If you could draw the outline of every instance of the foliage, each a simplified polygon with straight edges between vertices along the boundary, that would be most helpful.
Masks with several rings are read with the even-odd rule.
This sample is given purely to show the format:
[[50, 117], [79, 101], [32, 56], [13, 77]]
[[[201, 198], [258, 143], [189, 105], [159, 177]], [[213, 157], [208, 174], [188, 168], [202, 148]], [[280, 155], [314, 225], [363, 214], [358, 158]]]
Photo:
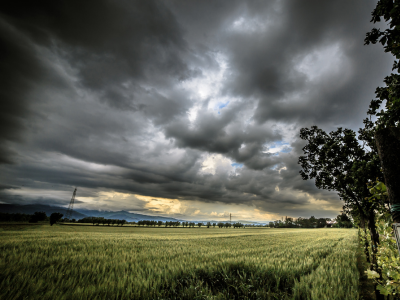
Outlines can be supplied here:
[[358, 299], [358, 282], [359, 274], [356, 267], [357, 261], [354, 250], [357, 245], [357, 230], [329, 229], [280, 229], [272, 230], [260, 228], [242, 230], [208, 229], [189, 230], [164, 228], [131, 227], [124, 229], [108, 226], [42, 226], [35, 229], [3, 231], [0, 237], [0, 299], [199, 299]]
[[353, 227], [353, 224], [351, 220], [345, 213], [342, 213], [336, 217], [337, 224], [339, 228], [349, 228]]
[[[345, 129], [339, 128], [335, 131], [330, 132], [329, 134], [316, 126], [312, 126], [311, 129], [303, 128], [300, 131], [300, 137], [309, 143], [303, 149], [305, 155], [299, 157], [299, 163], [302, 168], [300, 174], [304, 180], [311, 179], [315, 179], [316, 186], [321, 189], [334, 190], [344, 202], [344, 211], [350, 214], [357, 223], [363, 228], [368, 227], [373, 245], [372, 252], [372, 261], [374, 268], [376, 264], [376, 248], [379, 243], [379, 236], [376, 230], [375, 219], [375, 211], [380, 204], [369, 200], [369, 190], [365, 183], [375, 178], [382, 178], [382, 174], [373, 136], [373, 123], [365, 121], [365, 129], [360, 129], [358, 140], [355, 132], [349, 129]], [[365, 145], [360, 145], [361, 141]]]
[[233, 225], [234, 228], [244, 228], [244, 225], [239, 222], [235, 223]]
[[63, 216], [63, 214], [55, 212], [56, 213], [52, 213], [50, 216], [50, 224], [51, 226], [58, 222]]
[[[375, 44], [378, 42], [382, 44], [386, 52], [389, 52], [394, 55], [396, 59], [400, 59], [400, 7], [399, 3], [392, 0], [380, 0], [372, 13], [372, 17], [371, 22], [375, 23], [380, 22], [382, 18], [386, 22], [388, 22], [389, 28], [383, 31], [379, 29], [374, 28], [366, 34], [365, 43], [367, 45], [371, 43]], [[378, 116], [377, 124], [379, 128], [394, 126], [400, 126], [400, 74], [392, 74], [389, 76], [385, 77], [384, 82], [387, 86], [383, 87], [378, 87], [375, 92], [377, 99], [371, 101], [368, 114]], [[400, 65], [399, 61], [395, 61], [392, 70], [400, 71]], [[385, 110], [378, 111], [383, 101], [386, 101]]]
[[387, 190], [385, 184], [377, 180], [374, 185], [369, 185], [369, 189], [372, 196], [368, 198], [370, 201], [374, 201], [380, 204], [381, 209], [377, 215], [377, 227], [380, 238], [380, 245], [378, 246], [377, 257], [377, 261], [378, 267], [381, 272], [381, 276], [375, 271], [368, 270], [366, 273], [370, 279], [374, 279], [377, 284], [377, 288], [382, 295], [389, 296], [400, 296], [400, 260], [397, 245], [394, 237], [392, 225], [392, 220], [390, 212], [384, 208], [385, 204], [385, 200], [387, 200]]
[[0, 212], [0, 222], [28, 222], [32, 217], [32, 215], [19, 213], [4, 213]]
[[[86, 217], [77, 221], [79, 222], [77, 223], [92, 223], [94, 226], [95, 224], [99, 225], [100, 223], [104, 225], [107, 224], [108, 226], [112, 225], [117, 224], [117, 226], [121, 225], [122, 226], [127, 223], [126, 220], [112, 219], [106, 219], [103, 217]], [[150, 222], [154, 222], [150, 224], [153, 226], [157, 225], [156, 224], [156, 221], [147, 221]], [[139, 220], [138, 225], [142, 225], [145, 223], [139, 223], [144, 221], [140, 221]], [[147, 222], [146, 225], [148, 224]]]
[[36, 223], [40, 221], [45, 221], [47, 220], [47, 216], [45, 212], [35, 212], [31, 217], [29, 220], [30, 223]]
[[367, 181], [380, 175], [380, 168], [379, 164], [372, 166], [367, 164], [369, 161], [367, 151], [360, 145], [358, 140], [354, 131], [340, 128], [328, 134], [316, 126], [312, 126], [311, 129], [303, 128], [300, 131], [300, 137], [309, 143], [303, 149], [305, 156], [299, 156], [299, 163], [302, 168], [300, 174], [304, 180], [315, 178], [315, 183], [318, 188], [337, 191], [340, 198], [349, 206], [355, 206], [365, 214], [373, 209], [369, 204], [364, 202], [365, 197], [369, 196], [368, 190], [365, 184]]

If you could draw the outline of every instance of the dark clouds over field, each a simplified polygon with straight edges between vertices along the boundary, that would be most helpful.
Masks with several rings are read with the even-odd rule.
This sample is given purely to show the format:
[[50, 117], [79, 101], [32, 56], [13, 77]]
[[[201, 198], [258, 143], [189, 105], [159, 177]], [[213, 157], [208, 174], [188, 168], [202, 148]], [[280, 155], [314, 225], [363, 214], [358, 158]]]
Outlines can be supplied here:
[[221, 218], [232, 211], [239, 217], [263, 220], [286, 215], [307, 217], [311, 215], [335, 217], [342, 205], [335, 194], [315, 189], [313, 182], [300, 179], [297, 161], [303, 145], [298, 136], [299, 128], [317, 125], [328, 131], [340, 126], [356, 129], [361, 126], [375, 89], [390, 71], [393, 58], [377, 46], [363, 46], [364, 34], [374, 26], [369, 20], [376, 1], [323, 1], [317, 0], [233, 1], [13, 1], [0, 2], [1, 83], [0, 136], [0, 202], [23, 203], [67, 204], [76, 185], [81, 208], [124, 209], [196, 219]]

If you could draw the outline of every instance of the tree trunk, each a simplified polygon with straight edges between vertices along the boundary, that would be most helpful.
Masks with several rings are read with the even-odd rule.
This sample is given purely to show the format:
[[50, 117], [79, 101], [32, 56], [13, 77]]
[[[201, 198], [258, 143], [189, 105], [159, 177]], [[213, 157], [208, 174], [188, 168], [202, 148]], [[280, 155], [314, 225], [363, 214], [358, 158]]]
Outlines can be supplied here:
[[368, 247], [369, 246], [367, 238], [367, 229], [365, 228], [363, 228], [365, 238], [364, 245], [364, 251], [368, 265], [369, 264], [371, 263], [369, 250]]
[[[375, 138], [378, 151], [388, 193], [389, 201], [391, 205], [396, 204], [400, 204], [400, 128], [391, 127], [378, 130], [375, 134]], [[393, 223], [400, 223], [400, 212], [392, 212]]]
[[370, 232], [371, 242], [371, 249], [372, 247], [371, 256], [371, 265], [375, 271], [376, 270], [380, 275], [380, 270], [378, 270], [377, 263], [377, 248], [379, 244], [379, 235], [376, 229], [375, 218], [374, 214], [370, 213], [368, 217], [368, 227]]
[[[382, 273], [377, 264], [377, 248], [379, 244], [379, 235], [376, 229], [375, 219], [375, 215], [371, 212], [368, 218], [368, 225], [370, 233], [371, 239], [371, 249], [372, 247], [371, 256], [371, 266], [370, 264], [371, 269], [376, 271], [380, 276], [380, 279], [382, 279]], [[374, 284], [375, 290], [375, 294], [376, 300], [385, 300], [385, 296], [381, 294], [377, 288], [377, 283]]]

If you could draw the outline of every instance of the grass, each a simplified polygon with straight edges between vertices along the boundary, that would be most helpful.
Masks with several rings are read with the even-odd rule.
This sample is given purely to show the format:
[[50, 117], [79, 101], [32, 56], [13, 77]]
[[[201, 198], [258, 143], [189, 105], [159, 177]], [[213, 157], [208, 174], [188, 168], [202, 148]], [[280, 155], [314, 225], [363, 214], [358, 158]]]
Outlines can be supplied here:
[[336, 299], [359, 299], [359, 273], [357, 269], [357, 231], [346, 229], [272, 229], [254, 228], [238, 229], [198, 228], [131, 228], [100, 226], [51, 226], [47, 225], [29, 226], [18, 225], [18, 228], [0, 226], [0, 299]]

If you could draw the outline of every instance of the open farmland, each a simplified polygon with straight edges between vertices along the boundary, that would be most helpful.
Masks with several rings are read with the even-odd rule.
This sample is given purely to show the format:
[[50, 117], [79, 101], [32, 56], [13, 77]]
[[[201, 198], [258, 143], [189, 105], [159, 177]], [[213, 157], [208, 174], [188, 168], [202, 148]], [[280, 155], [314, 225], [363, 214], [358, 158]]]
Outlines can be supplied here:
[[201, 228], [155, 228], [84, 226], [57, 226], [40, 225], [36, 226], [15, 226], [1, 227], [0, 238], [0, 299], [336, 299], [358, 299], [359, 274], [357, 268], [357, 231], [346, 229], [269, 229], [259, 228], [233, 229]]

